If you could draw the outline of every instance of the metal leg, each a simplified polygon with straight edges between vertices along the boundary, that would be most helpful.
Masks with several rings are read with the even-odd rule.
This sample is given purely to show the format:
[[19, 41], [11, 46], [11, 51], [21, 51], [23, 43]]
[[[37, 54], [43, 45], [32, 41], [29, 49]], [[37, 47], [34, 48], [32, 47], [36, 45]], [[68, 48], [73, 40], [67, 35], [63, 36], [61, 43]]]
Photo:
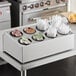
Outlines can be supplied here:
[[23, 69], [21, 72], [21, 76], [26, 76], [26, 70], [24, 71]]

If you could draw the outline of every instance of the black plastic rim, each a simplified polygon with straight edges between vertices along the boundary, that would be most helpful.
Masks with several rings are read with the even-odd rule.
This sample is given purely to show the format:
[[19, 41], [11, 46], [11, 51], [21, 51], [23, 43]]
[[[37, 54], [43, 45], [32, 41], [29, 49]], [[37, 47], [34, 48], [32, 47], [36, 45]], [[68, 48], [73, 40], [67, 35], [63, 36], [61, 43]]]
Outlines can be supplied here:
[[[20, 42], [21, 38], [17, 40], [19, 41], [18, 42], [23, 45], [30, 45], [30, 43], [28, 44], [22, 43]], [[29, 41], [32, 42], [32, 40], [28, 38]]]
[[23, 29], [24, 33], [29, 34], [33, 34], [37, 31], [35, 29], [35, 32], [31, 33], [27, 33], [24, 29], [26, 28]]
[[47, 33], [45, 33], [45, 36], [49, 38], [53, 38], [53, 39], [55, 38], [59, 35], [56, 35], [56, 37], [53, 37], [47, 36]]
[[10, 33], [11, 36], [19, 38], [18, 37], [24, 36], [23, 35], [22, 31], [21, 33], [20, 31], [21, 35], [22, 36], [18, 36], [12, 35], [12, 30]]

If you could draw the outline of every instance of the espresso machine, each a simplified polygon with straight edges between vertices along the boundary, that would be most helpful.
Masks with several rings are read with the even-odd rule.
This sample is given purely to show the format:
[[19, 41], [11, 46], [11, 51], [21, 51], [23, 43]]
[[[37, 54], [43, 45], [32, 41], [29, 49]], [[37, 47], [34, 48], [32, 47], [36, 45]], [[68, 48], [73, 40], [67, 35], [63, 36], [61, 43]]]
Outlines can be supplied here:
[[13, 27], [18, 26], [22, 26], [27, 24], [31, 24], [32, 22], [32, 24], [36, 22], [36, 20], [35, 19], [39, 17], [49, 16], [57, 14], [63, 12], [67, 11], [67, 7], [68, 1], [66, 0], [7, 0], [12, 3], [11, 10], [11, 15], [12, 25]]

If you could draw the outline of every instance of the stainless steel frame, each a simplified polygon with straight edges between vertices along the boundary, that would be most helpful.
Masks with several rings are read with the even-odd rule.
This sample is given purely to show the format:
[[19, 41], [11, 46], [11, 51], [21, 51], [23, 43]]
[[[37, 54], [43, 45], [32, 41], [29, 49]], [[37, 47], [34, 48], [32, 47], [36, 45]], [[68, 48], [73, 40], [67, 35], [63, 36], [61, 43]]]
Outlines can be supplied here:
[[21, 64], [19, 63], [8, 55], [2, 52], [1, 55], [2, 58], [6, 61], [17, 69], [21, 72], [21, 76], [27, 76], [27, 70], [32, 68], [36, 67], [50, 63], [60, 60], [70, 57], [71, 57], [76, 55], [76, 51], [75, 53], [76, 50], [69, 50], [69, 51], [56, 55], [50, 57], [40, 60], [29, 63], [25, 64]]

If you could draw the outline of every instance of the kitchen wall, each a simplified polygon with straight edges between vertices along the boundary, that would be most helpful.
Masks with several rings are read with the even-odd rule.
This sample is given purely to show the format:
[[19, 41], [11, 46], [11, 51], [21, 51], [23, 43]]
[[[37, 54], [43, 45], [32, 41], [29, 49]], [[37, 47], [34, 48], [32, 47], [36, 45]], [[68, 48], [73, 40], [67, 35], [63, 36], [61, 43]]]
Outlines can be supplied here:
[[68, 6], [68, 11], [71, 11], [76, 13], [76, 0], [67, 0], [69, 1]]

